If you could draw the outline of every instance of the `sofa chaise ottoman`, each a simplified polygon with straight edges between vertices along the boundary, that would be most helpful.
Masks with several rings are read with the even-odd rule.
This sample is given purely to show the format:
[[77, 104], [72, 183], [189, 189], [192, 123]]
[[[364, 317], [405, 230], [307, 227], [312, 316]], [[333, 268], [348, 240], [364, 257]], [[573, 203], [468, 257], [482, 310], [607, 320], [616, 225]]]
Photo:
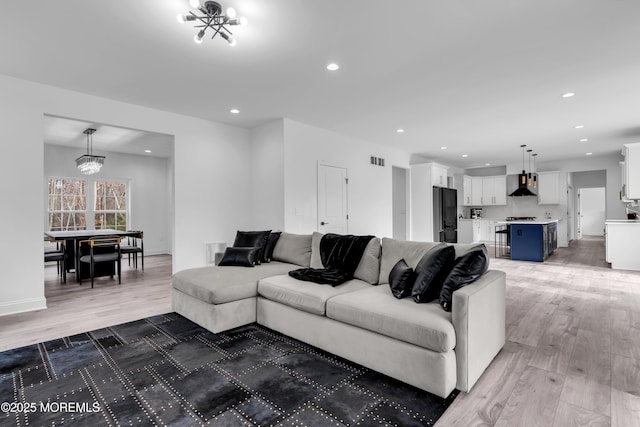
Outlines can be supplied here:
[[[173, 307], [176, 312], [210, 330], [216, 332], [255, 322], [360, 364], [442, 397], [448, 396], [454, 389], [469, 391], [505, 343], [505, 273], [490, 269], [478, 279], [452, 293], [452, 312], [445, 311], [438, 302], [416, 303], [410, 298], [398, 299], [394, 297], [388, 284], [389, 272], [401, 258], [413, 269], [425, 254], [438, 243], [414, 242], [374, 238], [368, 244], [353, 279], [335, 287], [300, 281], [288, 275], [288, 271], [304, 267], [322, 267], [318, 253], [321, 234], [301, 235], [282, 233], [273, 252], [274, 261], [251, 268], [210, 266], [176, 272], [172, 280]], [[472, 245], [453, 244], [457, 256], [463, 255]]]

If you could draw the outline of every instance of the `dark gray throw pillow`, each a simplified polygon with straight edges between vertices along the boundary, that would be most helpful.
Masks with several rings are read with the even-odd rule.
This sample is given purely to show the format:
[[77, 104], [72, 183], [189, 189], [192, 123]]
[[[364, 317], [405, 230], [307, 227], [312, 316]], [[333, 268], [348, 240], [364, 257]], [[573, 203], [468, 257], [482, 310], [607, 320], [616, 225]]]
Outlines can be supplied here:
[[489, 266], [489, 256], [485, 245], [481, 244], [456, 259], [455, 264], [444, 281], [439, 298], [439, 302], [445, 311], [451, 311], [452, 299], [453, 292], [475, 281], [487, 271]]
[[389, 282], [392, 293], [396, 298], [401, 299], [410, 295], [416, 278], [414, 270], [406, 264], [405, 260], [401, 258], [392, 269], [389, 276]]
[[230, 247], [225, 249], [225, 252], [218, 266], [236, 266], [255, 267], [253, 266], [259, 262], [259, 255], [263, 249], [256, 247]]
[[262, 258], [262, 262], [266, 262], [270, 263], [273, 257], [273, 252], [276, 244], [282, 232], [271, 232], [268, 237], [267, 242], [265, 246]]
[[454, 264], [455, 258], [455, 250], [452, 246], [442, 243], [428, 250], [417, 264], [415, 269], [417, 276], [411, 292], [411, 295], [415, 302], [422, 303], [432, 301], [439, 298], [444, 281]]
[[268, 241], [271, 230], [267, 230], [265, 231], [237, 231], [236, 237], [234, 242], [233, 247], [252, 247], [259, 248], [259, 252], [257, 261], [257, 265], [261, 263], [263, 257], [263, 253]]

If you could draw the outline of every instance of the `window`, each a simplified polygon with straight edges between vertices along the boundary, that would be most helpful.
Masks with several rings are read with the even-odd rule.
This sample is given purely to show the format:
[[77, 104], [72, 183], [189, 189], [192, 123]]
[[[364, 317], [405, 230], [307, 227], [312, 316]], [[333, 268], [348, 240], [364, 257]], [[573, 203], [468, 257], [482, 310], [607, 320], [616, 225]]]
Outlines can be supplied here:
[[122, 231], [127, 230], [127, 183], [118, 181], [95, 181], [95, 200], [94, 217], [95, 229], [113, 229]]
[[86, 229], [86, 181], [81, 179], [57, 178], [50, 178], [48, 182], [48, 230], [55, 231], [82, 230]]

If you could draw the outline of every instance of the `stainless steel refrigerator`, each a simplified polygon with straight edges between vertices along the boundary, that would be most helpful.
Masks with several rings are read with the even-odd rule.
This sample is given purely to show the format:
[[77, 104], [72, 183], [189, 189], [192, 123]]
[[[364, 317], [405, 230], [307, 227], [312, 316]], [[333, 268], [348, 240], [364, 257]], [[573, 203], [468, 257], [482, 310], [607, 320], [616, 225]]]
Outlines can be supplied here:
[[433, 201], [434, 237], [434, 241], [453, 243], [457, 243], [457, 190], [453, 189], [433, 186]]

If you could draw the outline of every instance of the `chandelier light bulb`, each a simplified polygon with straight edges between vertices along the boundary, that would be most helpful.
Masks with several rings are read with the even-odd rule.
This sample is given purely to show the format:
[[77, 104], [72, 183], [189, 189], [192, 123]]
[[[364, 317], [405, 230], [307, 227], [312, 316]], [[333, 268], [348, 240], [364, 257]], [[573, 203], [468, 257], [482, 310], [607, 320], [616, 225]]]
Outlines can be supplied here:
[[199, 33], [194, 36], [194, 40], [197, 44], [201, 44], [203, 41], [203, 39], [205, 31], [203, 30], [202, 29]]
[[246, 18], [237, 16], [237, 11], [230, 6], [223, 14], [221, 5], [217, 1], [209, 0], [189, 0], [189, 5], [200, 12], [190, 12], [186, 14], [177, 15], [176, 19], [180, 23], [184, 23], [188, 21], [199, 21], [195, 27], [198, 32], [194, 37], [194, 41], [200, 45], [203, 41], [206, 31], [211, 30], [210, 34], [213, 39], [217, 34], [226, 41], [231, 46], [236, 46], [236, 41], [229, 28], [231, 26], [245, 26], [248, 22]]

